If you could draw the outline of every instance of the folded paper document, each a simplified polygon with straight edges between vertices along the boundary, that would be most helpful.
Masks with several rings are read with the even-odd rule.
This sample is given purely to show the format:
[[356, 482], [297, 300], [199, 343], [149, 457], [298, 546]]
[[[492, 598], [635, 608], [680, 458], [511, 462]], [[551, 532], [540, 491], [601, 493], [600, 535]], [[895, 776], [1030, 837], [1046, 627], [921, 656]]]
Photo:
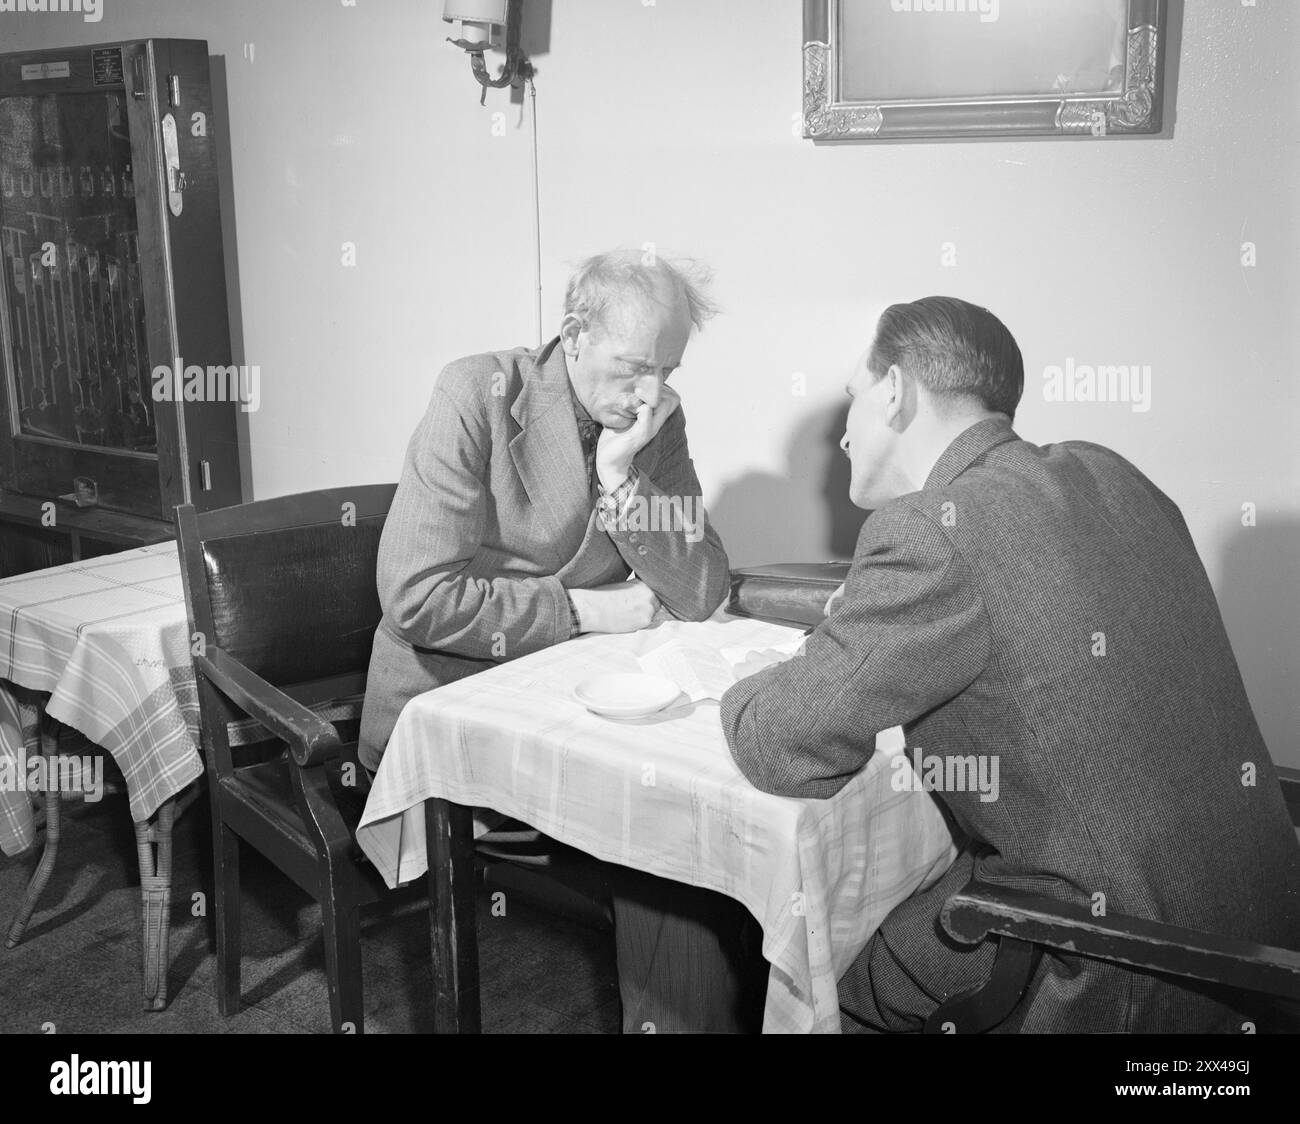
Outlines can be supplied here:
[[[742, 646], [734, 646], [717, 649], [706, 644], [678, 639], [669, 640], [639, 658], [638, 662], [644, 672], [665, 677], [675, 683], [694, 702], [711, 700], [720, 701], [723, 693], [734, 683], [764, 666], [797, 656], [805, 641], [805, 636], [797, 635], [788, 640], [762, 649]], [[905, 751], [907, 740], [902, 727], [896, 726], [878, 732], [875, 739], [876, 750], [891, 758]]]
[[804, 638], [796, 635], [788, 641], [762, 650], [740, 647], [730, 647], [719, 650], [704, 644], [677, 639], [669, 640], [638, 659], [641, 669], [650, 674], [660, 675], [674, 682], [693, 701], [712, 700], [719, 701], [726, 690], [751, 669], [741, 670], [743, 665], [754, 655], [770, 656], [769, 663], [792, 656], [802, 645]]

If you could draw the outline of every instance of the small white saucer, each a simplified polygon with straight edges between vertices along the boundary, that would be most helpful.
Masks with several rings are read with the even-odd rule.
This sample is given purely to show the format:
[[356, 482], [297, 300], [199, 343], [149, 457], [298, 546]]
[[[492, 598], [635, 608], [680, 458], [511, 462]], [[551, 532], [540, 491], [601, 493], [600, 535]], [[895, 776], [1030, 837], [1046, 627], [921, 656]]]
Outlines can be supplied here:
[[574, 697], [591, 712], [604, 716], [624, 718], [641, 717], [663, 710], [683, 694], [677, 685], [664, 677], [641, 673], [596, 675], [579, 683], [573, 690]]

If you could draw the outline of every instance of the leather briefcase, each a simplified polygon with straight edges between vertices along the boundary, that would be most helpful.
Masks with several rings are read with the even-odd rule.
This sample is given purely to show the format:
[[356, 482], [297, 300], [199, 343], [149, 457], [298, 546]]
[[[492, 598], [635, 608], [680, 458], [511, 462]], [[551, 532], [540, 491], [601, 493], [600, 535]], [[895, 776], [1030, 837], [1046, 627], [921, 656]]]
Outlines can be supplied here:
[[736, 615], [805, 627], [815, 626], [823, 620], [826, 601], [845, 580], [850, 568], [850, 562], [829, 562], [825, 563], [787, 563], [737, 569], [731, 572], [731, 590], [728, 611]]

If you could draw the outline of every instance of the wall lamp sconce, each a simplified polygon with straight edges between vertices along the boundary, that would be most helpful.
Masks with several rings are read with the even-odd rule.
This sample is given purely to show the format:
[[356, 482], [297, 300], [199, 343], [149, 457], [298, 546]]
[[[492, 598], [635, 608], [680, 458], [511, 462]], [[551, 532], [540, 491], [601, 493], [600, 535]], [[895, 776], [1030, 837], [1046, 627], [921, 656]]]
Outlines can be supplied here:
[[[480, 104], [485, 104], [487, 89], [521, 85], [533, 77], [534, 68], [520, 48], [520, 36], [522, 17], [522, 0], [444, 0], [443, 20], [455, 24], [460, 33], [458, 37], [448, 36], [448, 41], [470, 54], [472, 73], [482, 88]], [[494, 36], [499, 36], [504, 27], [506, 60], [496, 79], [490, 77], [483, 53], [492, 47]]]

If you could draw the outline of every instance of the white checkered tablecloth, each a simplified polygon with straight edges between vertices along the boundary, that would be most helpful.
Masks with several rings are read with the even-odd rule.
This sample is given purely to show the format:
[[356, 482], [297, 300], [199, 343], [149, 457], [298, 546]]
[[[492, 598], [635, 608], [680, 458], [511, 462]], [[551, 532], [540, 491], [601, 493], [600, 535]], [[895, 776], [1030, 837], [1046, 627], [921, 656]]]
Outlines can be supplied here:
[[[201, 775], [204, 769], [197, 748], [197, 700], [188, 644], [186, 615], [176, 544], [162, 543], [0, 580], [0, 681], [0, 730], [0, 775], [26, 777], [26, 757], [35, 751], [35, 709], [7, 684], [49, 694], [46, 712], [110, 752], [125, 777], [133, 819], [142, 822]], [[31, 845], [34, 829], [29, 793], [12, 784], [0, 785], [0, 850], [14, 855]]]
[[[48, 695], [45, 711], [109, 752], [124, 775], [133, 819], [146, 822], [166, 800], [176, 796], [202, 774], [197, 695], [176, 543], [153, 545], [0, 580], [0, 850], [12, 856], [28, 848], [35, 837], [30, 794], [11, 781], [28, 775], [26, 766], [38, 749], [38, 691]], [[354, 714], [360, 700], [331, 700], [312, 709], [328, 720]], [[251, 718], [230, 726], [232, 745], [266, 736]]]
[[640, 670], [636, 658], [672, 637], [706, 643], [716, 648], [777, 646], [795, 634], [789, 628], [719, 615], [706, 623], [671, 622], [637, 634], [581, 637], [416, 697], [402, 711], [379, 770], [356, 837], [391, 887], [415, 879], [427, 870], [423, 801], [432, 796], [508, 814], [596, 857], [727, 894], [744, 904], [764, 928], [764, 954], [772, 966], [764, 1022], [765, 1032], [839, 1032], [837, 981], [893, 906], [939, 879], [956, 854], [946, 823], [928, 793], [894, 790], [889, 754], [877, 752], [864, 770], [830, 801], [797, 800], [761, 793], [746, 781], [732, 760], [721, 729], [717, 703], [706, 702], [632, 722], [594, 716], [572, 698], [572, 687], [594, 673]]

